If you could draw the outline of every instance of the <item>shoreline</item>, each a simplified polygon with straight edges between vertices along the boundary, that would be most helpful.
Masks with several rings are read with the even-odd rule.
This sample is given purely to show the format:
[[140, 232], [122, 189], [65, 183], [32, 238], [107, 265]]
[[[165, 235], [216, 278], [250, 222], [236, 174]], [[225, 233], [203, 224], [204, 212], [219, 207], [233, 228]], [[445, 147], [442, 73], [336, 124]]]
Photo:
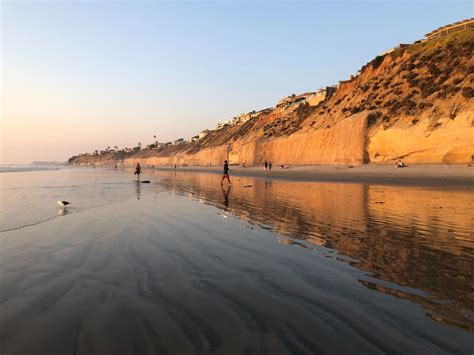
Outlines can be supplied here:
[[[392, 165], [367, 165], [358, 166], [334, 165], [290, 166], [284, 169], [274, 166], [271, 172], [261, 167], [252, 167], [230, 166], [230, 176], [240, 176], [262, 178], [270, 178], [293, 181], [352, 183], [367, 183], [385, 185], [425, 186], [444, 187], [474, 187], [474, 166], [470, 165], [411, 165], [405, 168], [396, 168]], [[160, 166], [158, 167], [141, 167], [146, 171], [161, 171], [194, 172], [217, 174], [221, 174], [222, 168], [216, 166], [204, 167], [192, 166], [178, 167], [176, 168]]]

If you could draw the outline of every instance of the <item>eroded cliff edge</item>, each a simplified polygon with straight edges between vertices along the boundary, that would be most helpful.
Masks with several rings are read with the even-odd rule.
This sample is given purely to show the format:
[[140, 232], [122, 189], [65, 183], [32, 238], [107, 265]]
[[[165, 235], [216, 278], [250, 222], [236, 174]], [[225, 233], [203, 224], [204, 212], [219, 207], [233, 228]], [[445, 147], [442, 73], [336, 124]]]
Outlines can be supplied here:
[[315, 100], [316, 95], [294, 95], [282, 101], [273, 109], [254, 113], [250, 120], [211, 131], [203, 138], [186, 144], [156, 147], [128, 152], [122, 151], [104, 152], [98, 155], [84, 155], [72, 157], [68, 162], [78, 165], [133, 165], [139, 162], [143, 165], [220, 165], [225, 158], [232, 164], [258, 165], [269, 159], [275, 164], [339, 164], [390, 163], [400, 158], [409, 163], [471, 163], [474, 159], [474, 28], [468, 28], [448, 35], [413, 44], [376, 58], [362, 68], [357, 76], [346, 81], [341, 81], [336, 89], [328, 91], [323, 100]]

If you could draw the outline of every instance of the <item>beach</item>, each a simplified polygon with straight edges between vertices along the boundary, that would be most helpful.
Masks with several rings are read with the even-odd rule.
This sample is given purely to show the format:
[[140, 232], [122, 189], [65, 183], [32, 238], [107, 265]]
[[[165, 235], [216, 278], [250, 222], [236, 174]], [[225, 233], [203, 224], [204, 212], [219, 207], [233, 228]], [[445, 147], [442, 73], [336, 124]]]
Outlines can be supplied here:
[[[2, 195], [20, 190], [33, 206], [54, 204], [60, 196], [71, 200], [72, 206], [66, 213], [56, 206], [39, 217], [34, 214], [35, 224], [27, 223], [27, 216], [19, 217], [0, 233], [0, 350], [2, 354], [89, 354], [294, 353], [303, 354], [326, 353], [471, 353], [474, 346], [474, 280], [471, 272], [474, 260], [472, 192], [462, 186], [407, 186], [349, 182], [307, 181], [303, 167], [298, 177], [268, 177], [254, 169], [245, 170], [261, 177], [251, 177], [232, 169], [233, 186], [220, 186], [218, 172], [145, 169], [140, 180], [150, 180], [149, 184], [137, 182], [128, 170], [77, 168], [54, 171], [11, 173], [8, 186], [2, 185]], [[11, 205], [11, 216], [21, 214], [20, 206]]]
[[[444, 187], [455, 186], [470, 188], [474, 187], [474, 165], [454, 165], [444, 164], [422, 165], [411, 165], [405, 168], [397, 168], [393, 165], [366, 164], [358, 166], [343, 165], [286, 166], [282, 168], [274, 165], [271, 171], [262, 166], [254, 167], [231, 166], [231, 174], [236, 176], [267, 177], [296, 181], [354, 182], [389, 185], [436, 186]], [[189, 171], [213, 173], [221, 173], [222, 167], [177, 166], [178, 171]], [[175, 171], [174, 167], [154, 166], [154, 170]]]
[[1, 10], [0, 279], [0, 355], [371, 355], [379, 354], [474, 355], [474, 0], [449, 1], [153, 1], [2, 1]]

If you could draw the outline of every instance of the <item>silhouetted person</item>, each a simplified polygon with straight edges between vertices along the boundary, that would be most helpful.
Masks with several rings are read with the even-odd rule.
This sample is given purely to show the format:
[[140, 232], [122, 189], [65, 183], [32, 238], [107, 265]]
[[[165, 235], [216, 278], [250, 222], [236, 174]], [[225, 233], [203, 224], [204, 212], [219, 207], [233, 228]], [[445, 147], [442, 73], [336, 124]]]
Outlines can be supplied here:
[[268, 164], [268, 168], [271, 172], [272, 168], [272, 163], [270, 160]]
[[225, 179], [227, 179], [230, 185], [231, 183], [230, 178], [228, 173], [229, 169], [228, 162], [226, 159], [224, 162], [223, 171], [223, 173], [221, 183], [222, 186]]
[[134, 174], [137, 175], [137, 178], [139, 181], [141, 172], [141, 167], [139, 163], [137, 163]]
[[265, 170], [267, 170], [268, 164], [268, 163], [266, 160], [264, 164]]

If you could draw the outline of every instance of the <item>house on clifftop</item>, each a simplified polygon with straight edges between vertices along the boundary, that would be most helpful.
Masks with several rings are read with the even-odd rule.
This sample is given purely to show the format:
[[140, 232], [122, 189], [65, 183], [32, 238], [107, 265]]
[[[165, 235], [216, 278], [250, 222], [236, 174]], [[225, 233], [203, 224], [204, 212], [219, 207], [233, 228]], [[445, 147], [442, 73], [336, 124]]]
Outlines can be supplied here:
[[453, 24], [446, 25], [434, 30], [427, 34], [425, 36], [426, 39], [430, 39], [447, 35], [448, 34], [466, 29], [470, 27], [474, 27], [474, 18], [470, 18], [465, 20], [453, 23]]
[[202, 139], [209, 134], [210, 130], [206, 130], [208, 129], [201, 131], [198, 136], [200, 140], [201, 139]]
[[281, 110], [285, 110], [295, 105], [306, 104], [310, 106], [316, 106], [321, 102], [327, 99], [335, 92], [336, 88], [335, 86], [327, 86], [329, 87], [321, 88], [314, 92], [308, 92], [303, 94], [297, 95], [291, 95], [283, 98], [278, 101], [276, 108]]

